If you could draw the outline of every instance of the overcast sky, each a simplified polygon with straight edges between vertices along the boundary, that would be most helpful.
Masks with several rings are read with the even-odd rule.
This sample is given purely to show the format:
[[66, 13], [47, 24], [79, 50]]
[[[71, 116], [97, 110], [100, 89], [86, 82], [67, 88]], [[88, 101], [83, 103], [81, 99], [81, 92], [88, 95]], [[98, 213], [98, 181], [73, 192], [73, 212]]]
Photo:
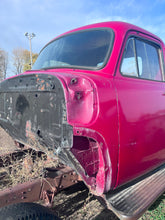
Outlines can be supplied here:
[[14, 48], [21, 47], [29, 50], [29, 44], [28, 39], [24, 36], [24, 32], [35, 33], [36, 37], [32, 39], [32, 46], [33, 52], [39, 52], [45, 44], [53, 38], [62, 33], [74, 28], [92, 23], [106, 21], [125, 21], [139, 26], [148, 30], [162, 38], [165, 43], [165, 0], [88, 0], [0, 0], [0, 48], [5, 50], [10, 53]]

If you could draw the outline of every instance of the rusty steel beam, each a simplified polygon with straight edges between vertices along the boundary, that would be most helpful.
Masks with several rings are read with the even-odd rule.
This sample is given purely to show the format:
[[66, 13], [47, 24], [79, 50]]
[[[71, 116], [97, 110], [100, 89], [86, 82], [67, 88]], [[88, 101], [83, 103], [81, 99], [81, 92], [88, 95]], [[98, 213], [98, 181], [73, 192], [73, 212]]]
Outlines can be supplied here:
[[64, 189], [77, 183], [80, 179], [78, 175], [70, 168], [68, 167], [63, 166], [61, 167], [48, 169], [48, 171], [45, 178], [42, 178], [34, 179], [28, 182], [20, 183], [13, 187], [8, 188], [0, 191], [0, 207], [6, 206], [10, 204], [18, 203], [23, 202], [32, 202], [40, 200], [44, 200], [44, 202], [46, 206], [50, 206], [52, 205], [54, 196], [60, 191]]
[[10, 204], [18, 203], [23, 202], [31, 202], [39, 200], [40, 192], [41, 187], [42, 183], [41, 179], [37, 179], [29, 182], [17, 184], [17, 185], [11, 188], [8, 188], [0, 191], [0, 207], [6, 206]]
[[73, 185], [77, 183], [80, 179], [79, 177], [71, 168], [62, 166], [64, 167], [56, 169], [56, 173], [52, 170], [47, 173], [47, 177], [44, 179], [40, 197], [40, 199], [45, 201], [45, 205], [47, 206], [51, 206], [53, 203], [54, 196], [60, 191]]

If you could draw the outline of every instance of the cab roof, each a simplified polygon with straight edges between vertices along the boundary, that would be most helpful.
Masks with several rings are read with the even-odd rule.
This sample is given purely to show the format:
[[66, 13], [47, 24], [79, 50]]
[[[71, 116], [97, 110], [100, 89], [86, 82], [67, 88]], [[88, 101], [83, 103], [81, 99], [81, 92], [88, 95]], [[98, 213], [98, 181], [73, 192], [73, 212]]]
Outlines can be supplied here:
[[132, 24], [124, 22], [118, 21], [110, 21], [108, 22], [104, 22], [92, 24], [80, 27], [64, 33], [57, 37], [57, 38], [62, 36], [68, 34], [78, 31], [90, 29], [95, 28], [112, 28], [115, 33], [119, 33], [120, 31], [120, 34], [124, 35], [129, 31], [135, 31], [147, 34], [147, 35], [151, 36], [156, 39], [160, 41], [162, 41], [159, 37], [146, 30]]

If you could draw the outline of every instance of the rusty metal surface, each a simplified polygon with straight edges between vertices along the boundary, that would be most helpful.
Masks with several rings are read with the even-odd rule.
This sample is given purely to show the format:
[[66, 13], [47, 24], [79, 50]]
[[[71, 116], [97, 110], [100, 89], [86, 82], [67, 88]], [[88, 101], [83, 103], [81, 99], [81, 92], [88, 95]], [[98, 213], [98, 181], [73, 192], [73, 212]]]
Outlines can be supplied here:
[[10, 188], [0, 191], [0, 207], [6, 206], [10, 204], [18, 203], [23, 202], [28, 202], [37, 201], [39, 198], [41, 186], [42, 184], [41, 179], [38, 179], [31, 182], [28, 182], [16, 185], [15, 187]]
[[64, 189], [77, 183], [79, 179], [78, 175], [73, 170], [68, 167], [64, 167], [53, 170], [49, 170], [46, 177], [43, 181], [43, 183], [41, 191], [40, 199], [45, 201], [45, 205], [47, 206], [51, 206], [53, 202], [54, 196], [60, 191]]
[[21, 75], [17, 77], [8, 79], [2, 82], [0, 86], [0, 126], [6, 130], [10, 135], [12, 137], [19, 142], [28, 145], [40, 145], [46, 148], [50, 148], [55, 151], [59, 150], [63, 147], [71, 147], [72, 145], [73, 130], [71, 125], [68, 124], [66, 114], [66, 103], [65, 99], [63, 86], [60, 80], [56, 77], [51, 75], [45, 74], [30, 74], [28, 75]]
[[[44, 200], [46, 206], [52, 206], [54, 196], [61, 190], [73, 185], [79, 181], [80, 181], [80, 178], [71, 168], [59, 163], [58, 161], [59, 159], [54, 155], [53, 161], [49, 156], [40, 151], [36, 151], [32, 149], [25, 145], [21, 145], [20, 143], [13, 140], [11, 136], [6, 133], [5, 130], [0, 127], [0, 132], [0, 145], [4, 144], [3, 148], [7, 148], [7, 151], [4, 150], [0, 151], [0, 181], [1, 185], [0, 190], [0, 207], [6, 206], [10, 204], [18, 203], [23, 202], [31, 202], [40, 200]], [[27, 175], [33, 173], [34, 175], [34, 170], [31, 168], [27, 173], [29, 166], [35, 168], [33, 163], [37, 160], [39, 164], [39, 158], [43, 169], [42, 176], [38, 175], [31, 178], [30, 177], [23, 180], [22, 175], [17, 181], [17, 175], [21, 175], [24, 171], [22, 169], [22, 165], [26, 171]], [[12, 184], [11, 175], [11, 168], [14, 179], [14, 184]], [[53, 165], [57, 168], [48, 168], [50, 164], [51, 167]], [[30, 163], [28, 162], [30, 158]], [[6, 139], [6, 141], [3, 140]]]
[[73, 185], [78, 182], [79, 178], [79, 176], [71, 169], [68, 167], [63, 166], [56, 168], [52, 169], [48, 169], [47, 173], [45, 177], [46, 178], [41, 178], [35, 179], [31, 181], [23, 183], [21, 183], [13, 187], [3, 190], [0, 191], [0, 207], [6, 206], [10, 204], [18, 203], [23, 202], [32, 202], [40, 200], [44, 200], [45, 204], [45, 206], [50, 206], [52, 205], [54, 196], [61, 190]]

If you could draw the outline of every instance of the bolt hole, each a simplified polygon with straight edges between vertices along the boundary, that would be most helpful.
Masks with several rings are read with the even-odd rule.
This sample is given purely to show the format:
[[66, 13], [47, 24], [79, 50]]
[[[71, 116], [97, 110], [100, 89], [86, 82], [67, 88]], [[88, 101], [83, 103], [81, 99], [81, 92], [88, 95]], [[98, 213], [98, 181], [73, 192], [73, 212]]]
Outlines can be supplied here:
[[37, 130], [37, 135], [41, 138], [42, 138], [41, 131], [39, 130]]
[[71, 84], [76, 84], [77, 83], [77, 79], [76, 78], [72, 78], [71, 80]]
[[50, 85], [52, 89], [55, 89], [55, 85], [53, 84]]

